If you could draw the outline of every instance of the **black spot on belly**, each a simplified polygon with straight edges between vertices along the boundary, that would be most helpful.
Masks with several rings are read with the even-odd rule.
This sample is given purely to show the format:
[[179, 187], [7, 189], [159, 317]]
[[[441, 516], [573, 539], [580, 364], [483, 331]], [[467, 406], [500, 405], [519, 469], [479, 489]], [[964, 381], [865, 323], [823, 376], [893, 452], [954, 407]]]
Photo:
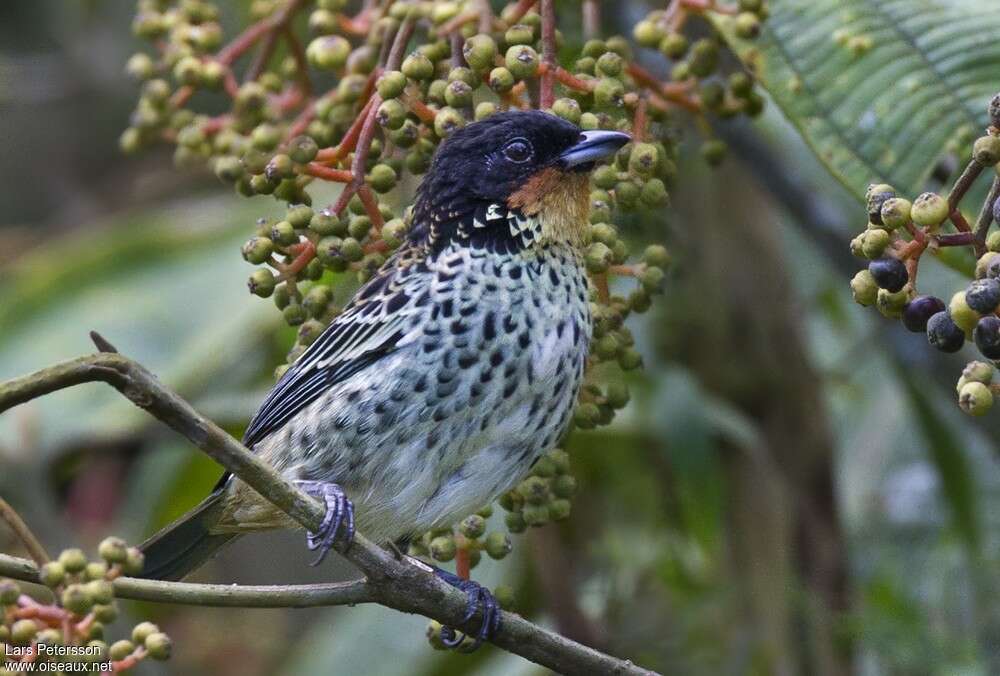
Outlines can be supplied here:
[[503, 392], [503, 398], [507, 399], [511, 397], [518, 388], [518, 384], [516, 380], [511, 380], [506, 383]]
[[396, 312], [402, 308], [408, 302], [409, 298], [404, 292], [398, 292], [398, 293], [389, 298], [385, 305], [387, 313], [391, 314]]
[[554, 286], [558, 286], [560, 281], [558, 275], [557, 275], [553, 266], [549, 266], [548, 270], [548, 274], [551, 282]]
[[496, 337], [495, 316], [494, 311], [488, 311], [484, 317], [483, 326], [483, 335], [486, 340], [492, 340]]
[[499, 350], [495, 350], [490, 357], [490, 361], [491, 365], [495, 367], [500, 366], [503, 362], [504, 358], [502, 352]]
[[463, 321], [459, 320], [454, 320], [451, 324], [450, 329], [452, 334], [457, 335], [462, 335], [468, 330], [468, 326]]
[[459, 367], [463, 369], [467, 369], [476, 364], [478, 360], [476, 354], [464, 353], [458, 357], [458, 363]]
[[511, 266], [508, 270], [508, 275], [510, 279], [515, 280], [520, 278], [522, 274], [522, 270], [519, 266]]
[[453, 299], [447, 299], [440, 304], [442, 317], [449, 318], [452, 316], [454, 310], [453, 303]]
[[531, 342], [529, 333], [526, 330], [519, 335], [518, 339], [518, 343], [521, 349], [527, 349]]

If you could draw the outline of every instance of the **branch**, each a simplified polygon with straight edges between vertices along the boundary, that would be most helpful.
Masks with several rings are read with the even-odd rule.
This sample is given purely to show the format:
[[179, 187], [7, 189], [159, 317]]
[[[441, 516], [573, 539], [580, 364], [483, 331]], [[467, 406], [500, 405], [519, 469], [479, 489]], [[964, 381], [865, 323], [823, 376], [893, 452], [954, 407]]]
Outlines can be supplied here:
[[6, 522], [15, 535], [19, 538], [34, 561], [40, 565], [49, 561], [50, 559], [45, 549], [21, 517], [4, 499], [0, 498], [0, 519]]
[[[141, 408], [174, 429], [309, 531], [318, 531], [324, 516], [323, 506], [279, 475], [267, 464], [167, 388], [141, 365], [118, 353], [104, 352], [59, 363], [28, 375], [0, 383], [0, 413], [41, 396], [82, 383], [105, 381]], [[322, 586], [337, 601], [352, 594], [402, 612], [417, 613], [471, 634], [478, 628], [479, 614], [463, 623], [467, 597], [406, 558], [398, 559], [358, 533], [346, 552], [339, 542], [335, 548], [366, 575], [366, 581], [336, 587]], [[501, 629], [492, 641], [499, 647], [560, 673], [650, 674], [654, 673], [607, 655], [538, 626], [513, 613], [503, 612]], [[166, 594], [171, 602], [182, 597], [193, 604], [198, 602], [237, 605], [244, 600], [262, 603], [311, 598], [302, 586], [246, 593], [246, 599], [232, 586], [223, 594], [218, 584], [204, 589], [199, 585], [120, 579], [114, 582], [122, 585], [122, 594]], [[31, 575], [34, 568], [26, 561], [4, 556], [0, 561], [6, 574]]]
[[[116, 598], [190, 605], [221, 607], [275, 608], [286, 607], [302, 608], [323, 606], [352, 605], [372, 602], [373, 598], [366, 580], [327, 584], [281, 585], [241, 585], [170, 582], [118, 576], [113, 582]], [[0, 575], [14, 579], [40, 584], [37, 566], [26, 559], [0, 554]]]

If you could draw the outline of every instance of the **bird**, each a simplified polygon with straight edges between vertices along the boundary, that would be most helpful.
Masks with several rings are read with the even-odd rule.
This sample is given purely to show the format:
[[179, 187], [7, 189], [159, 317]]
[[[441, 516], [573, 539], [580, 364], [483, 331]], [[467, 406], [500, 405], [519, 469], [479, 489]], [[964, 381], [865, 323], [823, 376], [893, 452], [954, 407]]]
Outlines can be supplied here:
[[[390, 544], [456, 522], [515, 486], [567, 431], [585, 372], [592, 331], [589, 284], [584, 262], [589, 227], [590, 173], [597, 162], [611, 156], [631, 140], [628, 133], [583, 129], [546, 111], [499, 112], [458, 129], [442, 141], [416, 193], [405, 242], [355, 294], [344, 309], [281, 377], [249, 423], [242, 442], [276, 470], [327, 506], [321, 530], [308, 534], [307, 546], [324, 556], [339, 534], [349, 543], [356, 528], [378, 543]], [[253, 531], [299, 526], [233, 475], [226, 474], [202, 504], [143, 543], [146, 578], [181, 579], [233, 539]], [[476, 645], [499, 629], [499, 607], [487, 589], [436, 567], [435, 574], [469, 595], [469, 620], [478, 607], [483, 618]]]

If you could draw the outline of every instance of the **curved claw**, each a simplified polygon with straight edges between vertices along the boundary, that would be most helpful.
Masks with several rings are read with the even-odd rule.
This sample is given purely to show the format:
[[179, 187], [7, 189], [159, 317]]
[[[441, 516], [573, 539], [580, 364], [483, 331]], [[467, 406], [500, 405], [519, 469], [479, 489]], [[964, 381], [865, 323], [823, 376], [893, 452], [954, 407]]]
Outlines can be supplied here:
[[333, 483], [317, 481], [300, 481], [295, 482], [303, 491], [312, 496], [323, 500], [326, 509], [319, 531], [307, 533], [307, 546], [312, 551], [319, 550], [319, 555], [311, 565], [318, 566], [325, 558], [336, 539], [342, 523], [345, 527], [344, 535], [345, 548], [350, 546], [355, 533], [353, 504], [339, 485]]
[[[482, 621], [469, 651], [475, 650], [485, 641], [492, 639], [500, 629], [502, 616], [500, 604], [489, 590], [476, 582], [463, 579], [451, 573], [435, 567], [435, 574], [445, 582], [465, 593], [468, 599], [466, 611], [461, 624], [467, 624], [475, 615], [477, 611], [481, 613]], [[442, 643], [449, 648], [456, 648], [464, 641], [465, 634], [450, 627], [443, 627], [441, 634]]]

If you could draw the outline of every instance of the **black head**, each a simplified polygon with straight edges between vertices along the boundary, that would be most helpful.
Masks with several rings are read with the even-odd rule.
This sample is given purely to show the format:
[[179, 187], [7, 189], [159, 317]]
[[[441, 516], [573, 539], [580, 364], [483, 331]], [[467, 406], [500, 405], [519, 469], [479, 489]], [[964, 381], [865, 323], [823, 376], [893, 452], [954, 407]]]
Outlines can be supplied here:
[[503, 205], [531, 179], [547, 168], [576, 173], [590, 171], [595, 160], [614, 152], [630, 139], [627, 135], [615, 132], [582, 132], [579, 127], [552, 114], [534, 110], [498, 113], [459, 129], [442, 142], [418, 191], [414, 217], [417, 234], [434, 222], [446, 229], [446, 222], [461, 218], [488, 204]]

